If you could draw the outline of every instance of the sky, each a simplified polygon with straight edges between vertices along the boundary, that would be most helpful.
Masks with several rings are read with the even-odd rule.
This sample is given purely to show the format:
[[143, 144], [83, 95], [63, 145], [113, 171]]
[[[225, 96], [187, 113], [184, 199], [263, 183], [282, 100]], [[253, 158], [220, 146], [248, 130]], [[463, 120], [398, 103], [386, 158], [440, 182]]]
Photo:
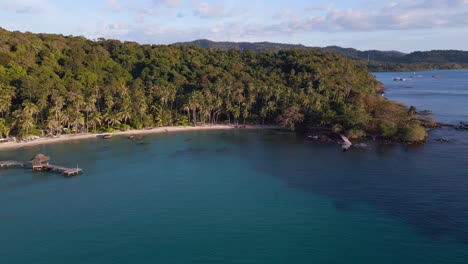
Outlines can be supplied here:
[[167, 44], [198, 39], [208, 39], [216, 41], [239, 41], [257, 42], [264, 41], [299, 44], [317, 47], [333, 45], [361, 49], [395, 50], [406, 52], [421, 50], [448, 49], [468, 50], [468, 0], [398, 0], [390, 1], [368, 0], [342, 1], [285, 0], [130, 0], [0, 0], [0, 26], [8, 30], [27, 31], [37, 33], [56, 33], [66, 35], [82, 36], [92, 39], [104, 38], [138, 42], [143, 44]]

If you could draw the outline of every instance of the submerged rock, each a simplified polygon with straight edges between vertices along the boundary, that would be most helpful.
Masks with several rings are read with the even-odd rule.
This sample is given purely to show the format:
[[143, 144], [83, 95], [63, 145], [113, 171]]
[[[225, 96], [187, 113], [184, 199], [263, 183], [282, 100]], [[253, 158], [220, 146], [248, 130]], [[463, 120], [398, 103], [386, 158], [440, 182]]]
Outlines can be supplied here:
[[133, 141], [139, 141], [143, 139], [145, 137], [141, 135], [131, 135], [127, 137], [129, 139]]
[[360, 149], [368, 148], [368, 145], [365, 143], [360, 143], [352, 145], [356, 148], [362, 148]]

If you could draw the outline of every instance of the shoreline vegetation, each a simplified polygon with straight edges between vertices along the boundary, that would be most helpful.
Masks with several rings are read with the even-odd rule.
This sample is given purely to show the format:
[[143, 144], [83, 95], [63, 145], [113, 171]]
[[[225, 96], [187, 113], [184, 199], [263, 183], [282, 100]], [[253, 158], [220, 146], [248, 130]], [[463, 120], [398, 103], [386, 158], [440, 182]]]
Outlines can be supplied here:
[[12, 141], [0, 143], [0, 150], [14, 149], [62, 142], [86, 139], [101, 138], [105, 135], [120, 136], [126, 136], [138, 138], [145, 135], [164, 133], [191, 131], [227, 130], [240, 129], [245, 130], [284, 129], [278, 126], [262, 125], [242, 125], [238, 126], [232, 125], [206, 125], [202, 126], [181, 126], [159, 127], [149, 129], [137, 130], [117, 131], [110, 133], [94, 133], [72, 134], [66, 134], [55, 137], [42, 137], [29, 141], [18, 141], [16, 142]]
[[259, 51], [223, 51], [192, 46], [160, 45], [141, 45], [137, 43], [105, 39], [91, 40], [81, 37], [13, 32], [0, 29], [0, 138], [15, 137], [22, 139], [35, 135], [79, 134], [91, 131], [109, 132], [131, 130], [140, 130], [145, 127], [163, 127], [220, 124], [250, 125], [271, 124], [306, 134], [311, 131], [327, 131], [353, 139], [369, 137], [398, 142], [424, 142], [426, 132], [415, 109], [387, 99], [379, 94], [383, 87], [375, 78], [365, 65], [337, 54], [316, 50]]

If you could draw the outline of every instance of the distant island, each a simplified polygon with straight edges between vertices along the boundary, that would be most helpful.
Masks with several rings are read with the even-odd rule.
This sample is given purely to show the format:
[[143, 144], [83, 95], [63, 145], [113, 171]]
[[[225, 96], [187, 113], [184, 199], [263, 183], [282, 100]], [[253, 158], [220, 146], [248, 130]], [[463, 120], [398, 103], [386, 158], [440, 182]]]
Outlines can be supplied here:
[[468, 68], [468, 51], [450, 50], [416, 51], [409, 54], [397, 51], [382, 51], [374, 50], [360, 51], [353, 48], [344, 48], [336, 46], [321, 47], [309, 47], [298, 44], [286, 44], [266, 42], [258, 42], [254, 43], [248, 42], [216, 42], [204, 39], [187, 42], [182, 42], [176, 43], [173, 45], [186, 46], [197, 46], [227, 51], [231, 49], [242, 50], [262, 51], [299, 50], [319, 50], [336, 53], [356, 60], [368, 66], [369, 69], [374, 72], [397, 71], [412, 71], [442, 69], [459, 69]]
[[182, 45], [141, 45], [137, 43], [103, 39], [93, 41], [82, 37], [14, 32], [0, 29], [0, 135], [4, 138], [13, 136], [24, 138], [33, 135], [46, 135], [55, 136], [63, 133], [74, 134], [100, 131], [105, 132], [166, 126], [184, 126], [210, 124], [270, 124], [305, 132], [316, 131], [328, 131], [354, 138], [370, 136], [384, 139], [408, 142], [418, 142], [424, 140], [426, 133], [416, 115], [416, 110], [388, 100], [377, 93], [383, 88], [364, 64], [338, 54], [315, 49], [301, 50], [259, 51], [231, 49], [227, 51]]

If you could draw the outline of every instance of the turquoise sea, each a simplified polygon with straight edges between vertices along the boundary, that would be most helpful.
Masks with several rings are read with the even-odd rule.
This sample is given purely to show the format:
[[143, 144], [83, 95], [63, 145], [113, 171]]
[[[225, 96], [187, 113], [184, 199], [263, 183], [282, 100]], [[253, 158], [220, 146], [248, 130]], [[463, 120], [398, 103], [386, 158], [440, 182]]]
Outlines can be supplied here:
[[[39, 152], [51, 155], [53, 163], [74, 167], [78, 165], [84, 169], [83, 175], [71, 179], [48, 173], [33, 173], [20, 169], [0, 170], [0, 263], [49, 263], [357, 263], [468, 263], [468, 132], [442, 129], [430, 133], [429, 143], [423, 146], [371, 145], [371, 149], [342, 152], [336, 144], [315, 142], [291, 133], [276, 131], [205, 131], [150, 135], [139, 141], [131, 141], [121, 136], [108, 140], [94, 139], [31, 147], [0, 152], [0, 159], [27, 159]], [[435, 116], [445, 117], [447, 122], [465, 120], [468, 110], [464, 104], [468, 90], [467, 71], [449, 71], [440, 79], [424, 78], [403, 83], [393, 82], [393, 77], [406, 77], [399, 73], [375, 73], [387, 86], [386, 96], [423, 109], [433, 109]], [[453, 143], [443, 143], [433, 140], [442, 136], [453, 139]], [[457, 89], [461, 96], [447, 95]], [[452, 74], [457, 81], [451, 86]]]

